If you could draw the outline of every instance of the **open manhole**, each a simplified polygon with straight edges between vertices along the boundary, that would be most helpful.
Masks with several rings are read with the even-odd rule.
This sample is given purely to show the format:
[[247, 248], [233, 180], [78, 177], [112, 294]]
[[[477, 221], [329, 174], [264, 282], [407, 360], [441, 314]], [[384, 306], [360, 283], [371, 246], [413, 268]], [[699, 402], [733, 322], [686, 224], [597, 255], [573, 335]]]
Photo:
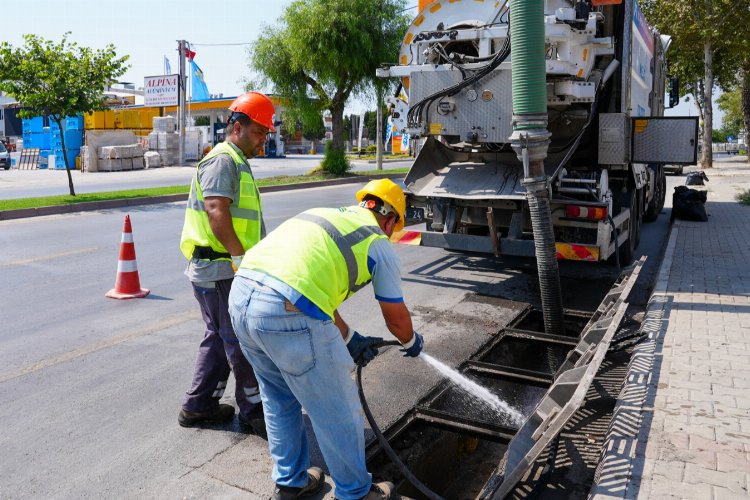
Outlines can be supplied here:
[[[507, 449], [507, 442], [500, 442], [490, 439], [477, 437], [445, 429], [420, 419], [415, 419], [397, 436], [389, 440], [394, 450], [411, 471], [430, 489], [447, 499], [473, 499], [480, 493], [486, 479], [495, 468]], [[368, 468], [373, 474], [376, 480], [389, 480], [395, 483], [399, 495], [416, 499], [426, 498], [409, 481], [405, 479], [381, 449], [368, 459]]]
[[[563, 315], [564, 331], [563, 335], [567, 337], [577, 338], [589, 320], [592, 314], [584, 312], [569, 310], [565, 310]], [[543, 315], [542, 311], [533, 308], [517, 318], [511, 325], [512, 328], [520, 330], [535, 332], [544, 333], [544, 328]]]
[[[474, 499], [505, 453], [507, 444], [522, 424], [509, 414], [491, 406], [446, 380], [436, 387], [384, 433], [389, 443], [415, 476], [434, 492], [446, 499]], [[584, 313], [565, 314], [566, 336], [549, 336], [544, 334], [541, 313], [528, 308], [511, 322], [511, 328], [504, 329], [459, 367], [461, 373], [481, 385], [525, 418], [533, 412], [553, 381], [554, 374], [561, 365], [588, 320]], [[378, 480], [393, 481], [400, 495], [417, 499], [426, 498], [400, 473], [376, 441], [368, 447], [368, 468]]]
[[[549, 335], [544, 332], [542, 312], [529, 308], [523, 311], [504, 329], [499, 332], [458, 368], [459, 372], [478, 383], [504, 403], [522, 414], [523, 419], [515, 419], [494, 409], [447, 380], [440, 383], [383, 433], [385, 439], [409, 470], [434, 493], [448, 500], [508, 494], [581, 404], [588, 388], [624, 315], [627, 295], [643, 264], [643, 258], [631, 270], [624, 272], [594, 313], [565, 310], [564, 315], [565, 335]], [[378, 441], [372, 441], [366, 451], [368, 468], [377, 479], [395, 482], [399, 495], [417, 499], [425, 498], [390, 460]]]

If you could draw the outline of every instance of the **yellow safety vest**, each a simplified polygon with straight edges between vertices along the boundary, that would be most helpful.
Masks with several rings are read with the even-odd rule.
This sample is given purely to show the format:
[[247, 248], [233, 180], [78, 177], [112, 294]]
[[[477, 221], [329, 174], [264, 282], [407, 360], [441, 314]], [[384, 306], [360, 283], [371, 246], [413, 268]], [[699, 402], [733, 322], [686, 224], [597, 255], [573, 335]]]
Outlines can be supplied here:
[[357, 206], [338, 208], [319, 208], [306, 211], [286, 221], [245, 255], [240, 267], [265, 273], [285, 283], [303, 295], [330, 317], [334, 318], [334, 312], [343, 301], [370, 282], [372, 278], [367, 265], [368, 250], [374, 240], [387, 238], [378, 225], [375, 216], [370, 210]]
[[[240, 174], [240, 180], [239, 199], [233, 200], [230, 206], [233, 228], [245, 252], [261, 239], [261, 210], [260, 195], [245, 157], [233, 146], [226, 142], [222, 142], [212, 149], [201, 161], [198, 165], [199, 170], [204, 162], [221, 154], [228, 154], [233, 160]], [[196, 247], [209, 247], [216, 252], [223, 253], [228, 253], [225, 247], [216, 237], [211, 229], [207, 213], [205, 209], [203, 192], [199, 182], [197, 170], [191, 185], [191, 190], [187, 205], [181, 239], [180, 248], [183, 254], [187, 259], [191, 259]], [[229, 256], [214, 260], [230, 260]]]

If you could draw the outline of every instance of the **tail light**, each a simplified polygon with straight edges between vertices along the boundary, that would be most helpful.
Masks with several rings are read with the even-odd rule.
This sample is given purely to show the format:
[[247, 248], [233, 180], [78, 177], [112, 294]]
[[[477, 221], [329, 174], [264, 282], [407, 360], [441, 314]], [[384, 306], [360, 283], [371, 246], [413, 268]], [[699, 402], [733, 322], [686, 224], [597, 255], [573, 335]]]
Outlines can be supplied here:
[[566, 218], [575, 218], [601, 221], [607, 219], [607, 207], [584, 206], [572, 205], [565, 206]]

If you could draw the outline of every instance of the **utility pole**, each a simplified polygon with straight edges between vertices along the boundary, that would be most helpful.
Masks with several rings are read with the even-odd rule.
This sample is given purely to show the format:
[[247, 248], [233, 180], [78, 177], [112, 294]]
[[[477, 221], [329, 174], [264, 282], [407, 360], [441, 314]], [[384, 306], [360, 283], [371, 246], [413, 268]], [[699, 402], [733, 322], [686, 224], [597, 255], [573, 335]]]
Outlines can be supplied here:
[[376, 170], [383, 170], [383, 150], [382, 119], [383, 121], [381, 101], [382, 102], [381, 88], [380, 82], [376, 82], [377, 106], [376, 111], [377, 122], [376, 131]]
[[178, 139], [179, 149], [179, 164], [182, 165], [185, 163], [185, 138], [186, 116], [185, 109], [186, 93], [185, 59], [187, 43], [185, 40], [178, 40], [179, 74], [179, 90], [178, 125], [179, 141]]
[[[382, 93], [382, 86], [380, 80], [376, 80], [375, 84], [376, 90], [376, 121], [376, 170], [383, 170], [382, 155], [383, 157], [382, 123], [382, 108], [381, 104], [383, 100]], [[380, 3], [380, 8], [378, 12], [378, 23], [381, 36], [378, 39], [378, 48], [380, 48], [382, 37], [382, 0]], [[381, 52], [378, 49], [378, 54]]]

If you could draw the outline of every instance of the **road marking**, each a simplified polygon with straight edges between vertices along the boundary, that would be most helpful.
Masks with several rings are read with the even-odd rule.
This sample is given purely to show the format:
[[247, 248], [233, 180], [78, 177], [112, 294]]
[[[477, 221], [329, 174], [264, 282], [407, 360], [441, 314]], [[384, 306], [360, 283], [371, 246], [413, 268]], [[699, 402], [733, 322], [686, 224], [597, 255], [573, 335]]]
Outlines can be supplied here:
[[181, 313], [167, 318], [157, 323], [129, 333], [114, 338], [108, 339], [55, 356], [44, 359], [33, 364], [16, 370], [0, 374], [0, 383], [1, 383], [51, 367], [119, 344], [124, 342], [182, 324], [189, 321], [200, 319], [200, 315], [194, 312], [192, 313]]
[[80, 249], [54, 254], [48, 254], [30, 258], [7, 262], [0, 262], [0, 266], [4, 266], [25, 265], [41, 261], [50, 260], [79, 254], [90, 253], [102, 249], [102, 247], [92, 247], [88, 248]]

